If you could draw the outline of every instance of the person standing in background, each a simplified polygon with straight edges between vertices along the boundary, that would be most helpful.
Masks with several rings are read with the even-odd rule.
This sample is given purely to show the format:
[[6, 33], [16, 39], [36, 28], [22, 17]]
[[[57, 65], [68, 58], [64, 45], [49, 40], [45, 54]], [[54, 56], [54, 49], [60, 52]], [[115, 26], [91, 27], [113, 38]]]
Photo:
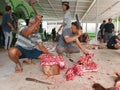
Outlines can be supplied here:
[[104, 42], [104, 37], [103, 33], [104, 27], [106, 23], [106, 20], [103, 20], [103, 22], [100, 26], [100, 34], [101, 34], [100, 38], [100, 42]]
[[47, 39], [47, 34], [45, 29], [44, 32], [45, 39]]
[[11, 15], [12, 13], [11, 6], [6, 6], [5, 8], [6, 12], [3, 16], [2, 23], [2, 28], [5, 38], [5, 48], [4, 46], [5, 50], [8, 50], [9, 49], [12, 42], [12, 31], [15, 30], [12, 24], [12, 20]]
[[71, 26], [71, 14], [69, 10], [70, 9], [69, 2], [62, 2], [62, 7], [64, 14], [63, 21], [61, 25], [58, 30], [58, 32], [61, 30], [65, 30], [66, 28], [70, 28]]
[[112, 18], [110, 18], [109, 17], [108, 22], [109, 23], [105, 24], [104, 29], [104, 33], [103, 36], [104, 34], [105, 43], [107, 43], [109, 39], [113, 36], [114, 28], [114, 24], [112, 22]]
[[52, 34], [51, 32], [52, 36], [52, 41], [55, 42], [56, 40], [56, 31], [54, 27], [52, 30]]
[[2, 29], [2, 13], [0, 11], [0, 45], [3, 46], [4, 46], [4, 37], [5, 39]]

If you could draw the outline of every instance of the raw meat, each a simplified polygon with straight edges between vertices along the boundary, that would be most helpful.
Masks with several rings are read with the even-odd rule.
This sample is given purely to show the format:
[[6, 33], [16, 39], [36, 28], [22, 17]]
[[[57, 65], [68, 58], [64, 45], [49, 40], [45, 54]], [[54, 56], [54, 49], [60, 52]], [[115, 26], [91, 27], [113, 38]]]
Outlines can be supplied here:
[[115, 88], [115, 90], [120, 90], [120, 87], [116, 87], [118, 88]]
[[43, 66], [50, 66], [55, 64], [59, 65], [60, 68], [63, 69], [65, 68], [65, 61], [63, 57], [61, 56], [53, 56], [48, 54], [44, 54], [40, 56], [40, 65]]
[[94, 54], [90, 54], [86, 56], [86, 55], [81, 56], [79, 61], [77, 63], [84, 66], [84, 72], [87, 71], [91, 71], [89, 72], [93, 71], [97, 71], [97, 65], [93, 60], [92, 58], [94, 57]]
[[92, 57], [93, 59], [94, 54], [90, 54], [88, 55], [83, 55], [81, 56], [79, 61], [75, 64], [69, 68], [68, 69], [66, 73], [66, 80], [74, 80], [72, 79], [76, 76], [83, 76], [85, 72], [90, 72], [97, 71], [97, 64], [93, 61]]
[[73, 68], [75, 67], [71, 67], [67, 70], [66, 75], [66, 80], [73, 80], [75, 76], [74, 69]]

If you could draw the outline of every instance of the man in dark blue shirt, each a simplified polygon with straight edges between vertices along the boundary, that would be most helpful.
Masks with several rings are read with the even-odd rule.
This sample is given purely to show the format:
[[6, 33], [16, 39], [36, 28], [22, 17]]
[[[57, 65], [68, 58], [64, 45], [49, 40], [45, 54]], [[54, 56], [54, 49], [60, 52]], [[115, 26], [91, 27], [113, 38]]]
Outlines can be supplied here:
[[10, 6], [6, 6], [5, 8], [6, 12], [3, 16], [2, 23], [2, 29], [4, 33], [5, 39], [5, 47], [4, 47], [6, 50], [9, 49], [12, 41], [12, 30], [14, 30], [14, 28], [12, 24], [12, 22], [11, 15], [12, 11]]
[[109, 17], [108, 22], [109, 23], [105, 24], [104, 29], [104, 38], [106, 43], [107, 43], [109, 39], [113, 36], [114, 28], [114, 24], [112, 22], [112, 18], [110, 18]]
[[103, 22], [100, 26], [100, 41], [103, 42], [104, 41], [104, 37], [103, 33], [104, 27], [106, 23], [106, 21], [104, 19]]
[[2, 29], [2, 18], [3, 14], [0, 12], [0, 46], [4, 46], [4, 35]]

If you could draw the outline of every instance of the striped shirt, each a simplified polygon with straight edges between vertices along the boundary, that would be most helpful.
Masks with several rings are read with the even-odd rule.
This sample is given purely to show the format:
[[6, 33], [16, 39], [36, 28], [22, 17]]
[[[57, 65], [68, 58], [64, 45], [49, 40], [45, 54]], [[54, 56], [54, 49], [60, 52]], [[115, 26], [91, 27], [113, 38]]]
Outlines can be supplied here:
[[37, 32], [33, 34], [28, 36], [28, 37], [23, 36], [21, 33], [21, 31], [29, 27], [27, 26], [21, 26], [17, 35], [17, 40], [15, 46], [19, 45], [20, 46], [26, 49], [30, 50], [34, 49], [37, 44], [42, 43], [42, 41], [39, 33]]

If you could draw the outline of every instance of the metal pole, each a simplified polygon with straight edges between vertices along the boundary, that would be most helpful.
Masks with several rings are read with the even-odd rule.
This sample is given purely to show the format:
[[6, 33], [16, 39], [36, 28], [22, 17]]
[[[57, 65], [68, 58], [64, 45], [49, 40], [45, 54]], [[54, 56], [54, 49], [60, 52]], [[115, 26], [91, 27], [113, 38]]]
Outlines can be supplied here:
[[87, 10], [86, 12], [81, 19], [82, 20], [85, 18], [93, 6], [95, 5], [96, 1], [97, 0], [94, 0], [90, 6]]
[[98, 28], [98, 21], [99, 9], [99, 0], [97, 0], [96, 3], [96, 39], [97, 41], [97, 36], [98, 32], [97, 34]]
[[118, 21], [119, 17], [117, 17], [117, 23], [116, 28], [117, 26], [116, 31], [120, 30], [119, 29], [119, 19]]
[[86, 21], [86, 23], [86, 34], [88, 30], [87, 23]]

